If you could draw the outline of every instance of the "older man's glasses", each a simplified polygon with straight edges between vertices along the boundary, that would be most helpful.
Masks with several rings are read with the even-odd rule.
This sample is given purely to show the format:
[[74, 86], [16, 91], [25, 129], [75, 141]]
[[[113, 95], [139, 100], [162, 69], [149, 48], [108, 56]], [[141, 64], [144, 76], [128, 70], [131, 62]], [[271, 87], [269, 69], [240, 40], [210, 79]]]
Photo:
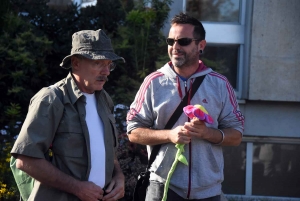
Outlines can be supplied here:
[[108, 63], [109, 70], [112, 71], [116, 68], [116, 63], [112, 62], [109, 64]]
[[185, 38], [181, 38], [176, 40], [172, 38], [167, 38], [166, 41], [167, 44], [171, 46], [173, 46], [176, 41], [180, 46], [186, 46], [190, 44], [191, 44], [192, 41], [199, 41], [200, 39]]
[[102, 71], [104, 68], [108, 67], [109, 69], [109, 71], [113, 71], [116, 67], [116, 63], [112, 62], [108, 64], [103, 64], [101, 61], [97, 60], [99, 61], [94, 61], [93, 66], [94, 69]]

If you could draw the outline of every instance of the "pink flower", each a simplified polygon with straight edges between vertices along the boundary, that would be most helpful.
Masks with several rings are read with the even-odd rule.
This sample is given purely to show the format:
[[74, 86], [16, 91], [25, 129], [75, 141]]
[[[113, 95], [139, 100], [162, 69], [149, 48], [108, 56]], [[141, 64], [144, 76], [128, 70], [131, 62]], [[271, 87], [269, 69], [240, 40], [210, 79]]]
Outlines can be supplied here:
[[184, 106], [183, 110], [186, 115], [191, 119], [195, 117], [199, 119], [200, 120], [205, 121], [207, 123], [211, 124], [213, 123], [213, 119], [212, 118], [208, 113], [204, 107], [200, 105], [194, 105], [196, 106], [191, 105], [189, 105], [185, 107]]

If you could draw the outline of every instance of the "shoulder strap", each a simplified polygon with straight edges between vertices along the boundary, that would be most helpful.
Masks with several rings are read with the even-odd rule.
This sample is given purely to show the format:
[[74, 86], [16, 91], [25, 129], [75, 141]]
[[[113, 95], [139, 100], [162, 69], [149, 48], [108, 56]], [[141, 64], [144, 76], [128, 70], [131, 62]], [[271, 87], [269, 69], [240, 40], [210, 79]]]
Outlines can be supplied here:
[[[183, 110], [183, 107], [187, 105], [188, 101], [188, 94], [190, 93], [187, 93], [180, 103], [171, 117], [168, 121], [165, 127], [165, 129], [171, 129], [175, 123], [181, 115]], [[191, 93], [191, 100], [192, 98], [199, 87], [203, 81], [206, 75], [202, 75], [204, 76], [197, 77], [193, 83], [191, 88], [188, 90], [192, 90]], [[150, 155], [150, 159], [148, 161], [147, 169], [149, 169], [155, 158], [161, 146], [161, 144], [157, 145], [155, 145], [152, 150]]]
[[[181, 115], [183, 111], [183, 107], [187, 105], [188, 103], [188, 94], [190, 93], [187, 93], [180, 103], [175, 111], [169, 120], [165, 127], [165, 129], [170, 129], [172, 128], [174, 124], [178, 119]], [[197, 77], [193, 83], [191, 88], [188, 90], [192, 90], [191, 93], [191, 100], [192, 98], [199, 87], [203, 81], [205, 77], [205, 74], [204, 76], [198, 77]]]

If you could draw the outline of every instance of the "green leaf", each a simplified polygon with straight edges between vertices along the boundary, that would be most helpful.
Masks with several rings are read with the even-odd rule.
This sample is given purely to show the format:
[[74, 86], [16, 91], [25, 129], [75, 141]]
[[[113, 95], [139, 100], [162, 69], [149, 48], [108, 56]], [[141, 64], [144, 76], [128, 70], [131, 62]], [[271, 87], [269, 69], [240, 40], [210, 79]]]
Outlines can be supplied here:
[[10, 117], [14, 117], [19, 116], [21, 111], [20, 112], [21, 108], [19, 104], [11, 103], [9, 107], [5, 110], [5, 114]]
[[185, 156], [181, 154], [178, 158], [179, 161], [188, 166], [188, 164], [187, 160]]

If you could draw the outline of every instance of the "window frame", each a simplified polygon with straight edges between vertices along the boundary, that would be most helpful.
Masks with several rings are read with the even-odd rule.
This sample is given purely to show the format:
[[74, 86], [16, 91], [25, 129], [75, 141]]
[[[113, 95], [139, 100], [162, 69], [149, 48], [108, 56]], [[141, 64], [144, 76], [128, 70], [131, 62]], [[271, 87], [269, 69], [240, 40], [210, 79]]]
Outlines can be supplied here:
[[[300, 139], [292, 138], [271, 137], [267, 137], [247, 136], [243, 136], [243, 140], [246, 144], [246, 177], [245, 192], [245, 196], [257, 197], [266, 198], [264, 199], [270, 198], [274, 198], [271, 196], [260, 196], [252, 195], [252, 188], [253, 162], [253, 151], [254, 149], [253, 144], [255, 143], [259, 143], [288, 144], [294, 144], [299, 145], [300, 143]], [[290, 201], [295, 200], [299, 200], [299, 198], [287, 197], [276, 197], [280, 200], [288, 200]], [[234, 197], [234, 195], [231, 196]]]
[[[212, 44], [217, 45], [219, 44], [222, 45], [232, 44], [239, 45], [238, 57], [237, 76], [235, 92], [238, 100], [239, 99], [239, 103], [244, 103], [243, 99], [248, 99], [248, 80], [250, 48], [250, 35], [252, 14], [253, 0], [239, 0], [240, 12], [239, 19], [239, 23], [219, 22], [215, 22], [201, 21], [206, 31], [206, 40], [208, 45]], [[182, 11], [186, 14], [186, 8], [187, 0], [182, 0]], [[229, 33], [225, 35], [227, 36], [222, 35], [223, 32]]]

